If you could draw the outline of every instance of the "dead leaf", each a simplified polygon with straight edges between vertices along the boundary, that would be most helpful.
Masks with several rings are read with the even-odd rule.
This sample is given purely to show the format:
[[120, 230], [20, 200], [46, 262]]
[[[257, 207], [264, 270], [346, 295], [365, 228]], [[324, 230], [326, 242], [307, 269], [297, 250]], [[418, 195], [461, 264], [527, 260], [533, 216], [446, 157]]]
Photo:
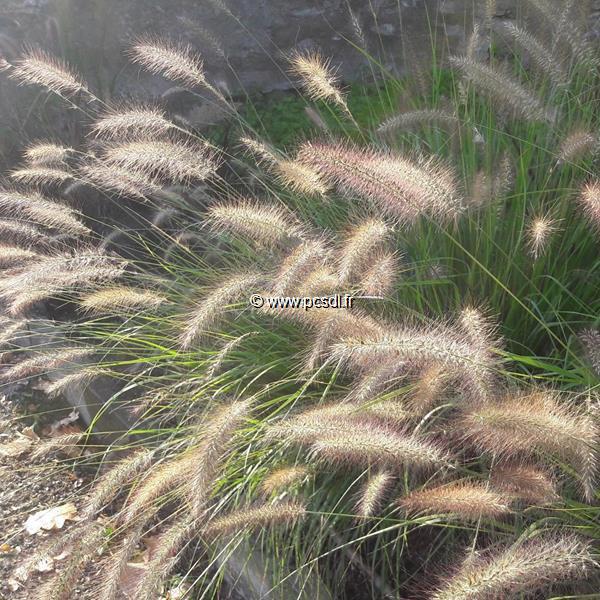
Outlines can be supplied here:
[[38, 561], [35, 566], [36, 571], [40, 573], [49, 572], [54, 570], [54, 561], [50, 556], [45, 556]]
[[0, 552], [4, 553], [8, 553], [11, 552], [12, 548], [9, 543], [2, 543], [4, 544], [0, 545]]
[[20, 586], [19, 582], [12, 578], [9, 578], [7, 581], [8, 586], [10, 590], [14, 592], [19, 590]]
[[25, 524], [26, 531], [31, 535], [37, 534], [42, 530], [62, 529], [66, 520], [75, 520], [77, 513], [77, 507], [72, 503], [68, 503], [63, 505], [43, 510], [35, 513], [28, 518]]
[[21, 433], [24, 436], [35, 442], [39, 441], [39, 437], [35, 432], [32, 426], [31, 426], [24, 428]]
[[25, 453], [31, 448], [33, 441], [27, 437], [18, 433], [18, 437], [11, 441], [4, 444], [0, 445], [0, 456], [7, 457], [17, 457]]

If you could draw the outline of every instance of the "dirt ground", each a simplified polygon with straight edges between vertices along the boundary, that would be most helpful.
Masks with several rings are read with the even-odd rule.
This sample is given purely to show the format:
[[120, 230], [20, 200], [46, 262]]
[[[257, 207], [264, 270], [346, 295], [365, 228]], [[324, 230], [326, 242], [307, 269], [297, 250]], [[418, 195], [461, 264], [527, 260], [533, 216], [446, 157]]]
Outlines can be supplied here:
[[78, 473], [72, 465], [72, 461], [61, 452], [54, 451], [35, 459], [35, 448], [47, 441], [36, 432], [44, 428], [33, 422], [33, 418], [24, 416], [23, 407], [0, 395], [0, 598], [14, 600], [31, 598], [34, 591], [60, 567], [60, 560], [38, 565], [25, 581], [20, 581], [14, 571], [44, 545], [70, 528], [76, 522], [68, 520], [58, 529], [47, 530], [42, 529], [37, 533], [29, 533], [26, 528], [27, 520], [40, 511], [74, 503], [76, 508], [80, 500], [80, 492], [87, 482], [85, 474]]

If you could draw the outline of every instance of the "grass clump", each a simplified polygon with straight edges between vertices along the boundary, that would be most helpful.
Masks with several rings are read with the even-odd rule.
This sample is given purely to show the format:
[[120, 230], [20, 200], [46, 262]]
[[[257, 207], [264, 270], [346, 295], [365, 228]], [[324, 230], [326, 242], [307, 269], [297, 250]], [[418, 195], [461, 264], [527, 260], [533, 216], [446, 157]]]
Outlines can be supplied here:
[[[139, 104], [126, 109], [105, 106], [67, 66], [38, 52], [5, 69], [18, 83], [42, 85], [78, 107], [74, 92], [82, 93], [89, 118], [90, 146], [76, 151], [46, 144], [26, 150], [27, 166], [12, 173], [19, 189], [0, 193], [3, 240], [0, 297], [6, 305], [10, 333], [1, 338], [3, 381], [18, 382], [60, 370], [59, 393], [104, 376], [120, 383], [118, 392], [102, 401], [88, 433], [97, 433], [102, 415], [118, 410], [129, 424], [110, 446], [85, 455], [88, 463], [107, 463], [88, 493], [80, 548], [87, 561], [99, 513], [112, 523], [98, 574], [104, 599], [118, 597], [119, 583], [138, 544], [158, 533], [158, 548], [135, 588], [135, 598], [155, 598], [175, 570], [183, 573], [193, 597], [219, 597], [221, 587], [236, 585], [230, 570], [240, 550], [261, 563], [269, 593], [285, 597], [316, 584], [335, 591], [333, 597], [520, 598], [554, 589], [583, 599], [598, 581], [598, 426], [596, 412], [599, 296], [597, 144], [599, 87], [595, 51], [570, 17], [573, 3], [566, 3], [556, 23], [571, 23], [560, 31], [552, 18], [532, 30], [509, 27], [509, 56], [499, 54], [495, 31], [487, 31], [488, 58], [480, 60], [473, 52], [438, 58], [415, 80], [394, 78], [372, 59], [379, 105], [369, 107], [378, 123], [354, 113], [353, 93], [342, 89], [329, 62], [317, 54], [292, 54], [290, 68], [313, 103], [306, 114], [321, 130], [303, 126], [288, 139], [274, 126], [270, 133], [209, 81], [194, 50], [164, 40], [142, 39], [131, 50], [136, 63], [211, 99], [231, 115], [241, 151], [218, 148], [175, 115]], [[22, 352], [14, 341], [22, 330], [39, 326], [43, 310], [62, 347]], [[353, 308], [297, 308], [269, 305], [268, 297], [352, 296]], [[71, 560], [73, 570], [47, 583], [46, 597], [70, 597], [82, 565]], [[89, 196], [118, 212], [117, 220], [80, 202]], [[550, 50], [544, 42], [547, 35], [559, 36]], [[452, 557], [463, 547], [470, 548], [462, 561]], [[401, 110], [391, 104], [401, 96], [408, 105]], [[454, 564], [434, 578], [439, 563]]]

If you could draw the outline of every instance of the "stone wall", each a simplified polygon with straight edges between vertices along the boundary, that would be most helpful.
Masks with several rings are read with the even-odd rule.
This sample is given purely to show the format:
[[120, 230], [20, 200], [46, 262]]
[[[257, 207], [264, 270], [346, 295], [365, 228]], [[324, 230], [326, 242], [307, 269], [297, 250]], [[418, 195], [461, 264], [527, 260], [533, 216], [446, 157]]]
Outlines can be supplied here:
[[[347, 80], [372, 76], [364, 57], [352, 44], [363, 38], [367, 48], [392, 72], [401, 73], [411, 64], [431, 55], [430, 29], [446, 36], [452, 49], [463, 44], [473, 20], [473, 6], [480, 17], [488, 3], [484, 0], [47, 0], [1, 0], [0, 5], [0, 53], [10, 60], [16, 57], [24, 44], [38, 45], [62, 56], [77, 67], [100, 97], [107, 99], [117, 97], [157, 97], [172, 85], [160, 78], [147, 75], [127, 62], [125, 52], [133, 39], [144, 33], [166, 36], [191, 44], [204, 55], [207, 72], [212, 80], [234, 92], [243, 90], [266, 92], [291, 88], [292, 84], [285, 69], [285, 56], [292, 48], [319, 49], [339, 66], [341, 75]], [[0, 155], [7, 159], [17, 147], [32, 137], [56, 135], [57, 124], [62, 129], [58, 135], [65, 141], [78, 135], [77, 127], [69, 120], [61, 119], [59, 109], [47, 104], [46, 97], [30, 90], [16, 90], [13, 83], [0, 76]], [[512, 18], [529, 3], [521, 0], [497, 0], [494, 19]], [[592, 2], [598, 10], [600, 0]], [[35, 110], [44, 102], [44, 110]]]

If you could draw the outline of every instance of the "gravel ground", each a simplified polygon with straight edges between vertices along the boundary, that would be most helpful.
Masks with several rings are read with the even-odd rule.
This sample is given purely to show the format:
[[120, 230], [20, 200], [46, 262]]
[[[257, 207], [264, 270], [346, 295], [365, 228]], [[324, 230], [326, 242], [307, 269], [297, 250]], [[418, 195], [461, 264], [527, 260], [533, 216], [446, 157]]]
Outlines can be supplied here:
[[43, 425], [24, 415], [22, 407], [0, 395], [0, 598], [19, 600], [33, 597], [32, 593], [61, 566], [58, 560], [54, 565], [46, 565], [48, 571], [32, 573], [25, 582], [19, 582], [14, 570], [46, 543], [70, 528], [75, 523], [67, 520], [59, 532], [55, 530], [32, 534], [26, 532], [25, 523], [29, 517], [38, 511], [63, 505], [70, 502], [79, 503], [77, 494], [86, 483], [86, 477], [73, 469], [71, 462], [55, 452], [37, 460], [32, 458], [27, 442], [39, 443], [35, 431], [43, 430]]

